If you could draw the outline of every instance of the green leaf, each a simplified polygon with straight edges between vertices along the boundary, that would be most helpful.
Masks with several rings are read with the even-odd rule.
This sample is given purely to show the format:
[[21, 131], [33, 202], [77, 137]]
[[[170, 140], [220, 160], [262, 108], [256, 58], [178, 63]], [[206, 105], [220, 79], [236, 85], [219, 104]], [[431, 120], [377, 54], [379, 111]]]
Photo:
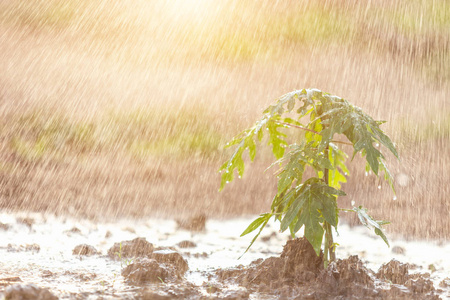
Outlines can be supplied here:
[[363, 225], [370, 229], [370, 228], [374, 228], [375, 229], [375, 233], [381, 237], [389, 247], [390, 246], [381, 226], [385, 224], [389, 224], [389, 222], [383, 221], [379, 221], [375, 220], [370, 216], [367, 213], [367, 209], [360, 206], [358, 207], [354, 207], [353, 209], [357, 214], [359, 219]]
[[321, 200], [322, 204], [322, 213], [324, 218], [331, 226], [336, 227], [337, 227], [338, 221], [338, 212], [337, 202], [335, 197], [327, 196], [324, 195], [319, 198]]
[[[265, 226], [266, 226], [272, 215], [272, 214], [267, 213], [265, 214], [260, 215], [263, 216], [263, 222], [259, 225], [257, 226], [261, 226], [260, 230], [259, 231], [255, 237], [252, 240], [250, 244], [246, 249], [243, 254], [239, 257], [239, 259], [247, 252], [254, 243], [261, 233]], [[259, 227], [256, 227], [256, 228], [248, 232], [250, 232], [254, 230]], [[243, 236], [245, 232], [245, 231], [240, 235]], [[248, 227], [246, 231], [249, 229]], [[256, 221], [255, 219], [254, 223]]]
[[252, 232], [260, 226], [273, 215], [265, 212], [264, 214], [262, 214], [250, 224], [244, 232], [240, 235], [241, 237], [247, 235], [247, 234]]
[[305, 235], [306, 239], [310, 242], [318, 256], [320, 253], [324, 231], [320, 223], [320, 214], [319, 209], [323, 209], [321, 203], [316, 201], [311, 197], [307, 198], [304, 207], [300, 214], [299, 221], [305, 225]]
[[277, 129], [284, 126], [276, 122], [272, 121], [273, 122], [268, 122], [267, 126], [269, 133], [269, 139], [268, 144], [272, 144], [272, 151], [276, 158], [279, 159], [284, 156], [285, 148], [288, 144], [288, 143], [282, 138], [287, 136], [286, 135]]

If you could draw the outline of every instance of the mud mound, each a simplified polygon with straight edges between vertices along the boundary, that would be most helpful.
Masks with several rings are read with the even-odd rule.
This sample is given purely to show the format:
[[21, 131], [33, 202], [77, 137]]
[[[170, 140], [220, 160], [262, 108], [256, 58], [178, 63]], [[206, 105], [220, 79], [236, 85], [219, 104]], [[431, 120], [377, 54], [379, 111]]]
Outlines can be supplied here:
[[288, 241], [284, 247], [280, 257], [284, 260], [283, 275], [286, 278], [294, 278], [294, 281], [306, 282], [316, 277], [323, 268], [323, 254], [321, 251], [320, 256], [317, 256], [311, 244], [304, 238], [297, 239]]
[[421, 299], [440, 299], [434, 292], [434, 288], [432, 283], [425, 274], [408, 275], [408, 265], [400, 263], [394, 260], [382, 266], [377, 274], [366, 268], [358, 256], [351, 256], [346, 259], [340, 259], [330, 264], [327, 269], [323, 269], [323, 255], [317, 256], [312, 247], [306, 239], [296, 239], [287, 242], [280, 257], [271, 257], [265, 260], [259, 259], [246, 268], [242, 266], [235, 268], [215, 271], [220, 282], [237, 284], [248, 289], [251, 293], [256, 292], [282, 298], [301, 300], [306, 299]]
[[145, 238], [136, 238], [129, 241], [123, 241], [119, 243], [115, 243], [108, 251], [108, 256], [112, 259], [116, 259], [136, 257], [149, 257], [153, 252], [153, 244], [149, 243]]
[[169, 271], [165, 265], [159, 264], [156, 260], [144, 258], [137, 261], [129, 265], [122, 270], [121, 274], [131, 283], [136, 284], [140, 284], [148, 282], [164, 282], [169, 275]]
[[[430, 297], [438, 297], [433, 295], [435, 290], [432, 282], [429, 278], [429, 273], [421, 274], [409, 274], [409, 265], [401, 263], [393, 259], [388, 263], [382, 265], [376, 274], [376, 277], [381, 280], [389, 281], [395, 284], [402, 285], [406, 286], [410, 292], [418, 297], [422, 297], [422, 295], [426, 294]], [[432, 299], [438, 299], [436, 298], [429, 298]]]
[[262, 291], [268, 289], [277, 289], [288, 286], [297, 286], [312, 281], [319, 275], [323, 265], [323, 253], [317, 256], [314, 250], [308, 241], [304, 237], [287, 242], [280, 257], [271, 257], [265, 260], [258, 260], [253, 262], [249, 268], [243, 269], [236, 268], [216, 271], [220, 280], [229, 281], [234, 281], [247, 288]]
[[41, 288], [33, 284], [23, 285], [17, 284], [8, 287], [5, 291], [4, 296], [4, 300], [56, 300], [59, 298], [54, 295], [47, 289]]
[[310, 297], [313, 296], [313, 299], [333, 299], [337, 297], [343, 297], [343, 299], [368, 299], [377, 298], [378, 296], [373, 279], [370, 275], [371, 271], [365, 268], [361, 260], [356, 256], [351, 256], [347, 259], [341, 260], [340, 259], [330, 264], [326, 270], [322, 270], [316, 281], [310, 286], [304, 287], [311, 293], [308, 293]]
[[77, 245], [72, 251], [72, 252], [73, 255], [88, 256], [100, 254], [99, 253], [93, 246], [85, 244], [79, 244], [81, 245]]
[[166, 250], [161, 250], [153, 252], [151, 256], [151, 258], [155, 260], [159, 263], [161, 263], [169, 266], [173, 268], [173, 272], [177, 277], [181, 277], [185, 274], [188, 269], [188, 264], [184, 258], [178, 252], [168, 249]]

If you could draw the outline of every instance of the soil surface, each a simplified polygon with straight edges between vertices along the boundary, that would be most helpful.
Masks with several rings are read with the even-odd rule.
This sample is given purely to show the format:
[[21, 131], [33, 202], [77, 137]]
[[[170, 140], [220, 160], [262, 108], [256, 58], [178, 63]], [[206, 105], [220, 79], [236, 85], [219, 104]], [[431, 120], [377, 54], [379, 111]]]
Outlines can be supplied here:
[[1, 259], [0, 292], [7, 299], [231, 299], [447, 299], [450, 295], [449, 265], [445, 255], [450, 249], [450, 245], [392, 240], [393, 247], [389, 249], [364, 228], [341, 225], [337, 242], [342, 245], [337, 248], [338, 259], [329, 265], [327, 269], [323, 269], [323, 255], [317, 256], [310, 244], [304, 238], [290, 239], [287, 235], [276, 233], [276, 224], [270, 224], [266, 232], [242, 258], [238, 260], [253, 236], [239, 238], [240, 232], [252, 220], [248, 219], [216, 220], [204, 220], [200, 230], [186, 225], [190, 221], [160, 220], [122, 220], [112, 223], [95, 223], [85, 220], [64, 219], [40, 215], [25, 215], [0, 213], [1, 222], [6, 225], [0, 229], [0, 251]]

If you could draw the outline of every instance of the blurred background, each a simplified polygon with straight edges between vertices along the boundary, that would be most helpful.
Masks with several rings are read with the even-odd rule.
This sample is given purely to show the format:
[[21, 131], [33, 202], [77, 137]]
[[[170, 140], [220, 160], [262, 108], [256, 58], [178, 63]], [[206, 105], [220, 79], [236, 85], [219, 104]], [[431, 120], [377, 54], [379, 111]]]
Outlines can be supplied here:
[[[434, 0], [328, 1], [166, 0], [31, 0], [23, 1], [1, 0], [0, 5], [0, 207], [7, 211], [37, 211], [87, 218], [112, 220], [121, 217], [145, 218], [151, 216], [177, 218], [205, 213], [209, 217], [220, 218], [261, 213], [269, 210], [276, 186], [273, 170], [263, 172], [273, 160], [268, 151], [261, 151], [253, 164], [247, 166], [245, 176], [218, 193], [220, 177], [216, 171], [232, 150], [222, 148], [235, 134], [252, 125], [266, 107], [283, 94], [299, 88], [317, 88], [344, 98], [357, 105], [377, 119], [389, 121], [382, 127], [397, 144], [402, 161], [387, 157], [396, 181], [396, 197], [386, 183], [365, 172], [363, 160], [356, 159], [350, 163], [350, 175], [343, 189], [349, 195], [338, 200], [340, 207], [350, 208], [352, 203], [368, 207], [374, 217], [391, 221], [387, 231], [411, 238], [449, 240], [450, 234], [450, 105], [450, 2]], [[355, 216], [343, 216], [352, 224]]]

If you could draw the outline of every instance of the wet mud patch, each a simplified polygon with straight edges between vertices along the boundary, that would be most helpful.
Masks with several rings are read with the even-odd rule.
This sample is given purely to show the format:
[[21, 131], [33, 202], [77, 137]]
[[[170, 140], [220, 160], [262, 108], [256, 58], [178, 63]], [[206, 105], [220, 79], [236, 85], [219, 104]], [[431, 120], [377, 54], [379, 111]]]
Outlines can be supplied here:
[[[388, 248], [384, 257], [376, 266], [355, 256], [338, 260], [323, 271], [323, 257], [316, 254], [308, 242], [303, 239], [287, 240], [287, 236], [268, 232], [269, 238], [257, 241], [241, 260], [237, 259], [245, 250], [251, 237], [247, 240], [236, 238], [248, 223], [248, 219], [222, 220], [207, 220], [202, 231], [193, 230], [192, 226], [182, 227], [173, 220], [146, 220], [139, 223], [128, 220], [110, 224], [94, 223], [87, 221], [33, 217], [32, 231], [16, 220], [16, 216], [3, 214], [1, 220], [12, 226], [7, 230], [0, 230], [0, 252], [2, 256], [0, 278], [0, 297], [5, 295], [8, 288], [15, 286], [14, 293], [27, 293], [35, 290], [37, 297], [42, 289], [61, 299], [438, 299], [438, 295], [445, 299], [450, 289], [445, 267], [438, 259], [430, 260], [425, 263], [416, 262], [415, 270], [410, 262], [404, 264], [394, 260], [382, 265], [393, 256]], [[407, 251], [399, 259], [407, 258], [414, 249], [407, 244], [401, 244]], [[352, 240], [364, 240], [364, 236], [358, 236], [357, 229], [352, 228]], [[426, 271], [429, 264], [436, 266], [433, 273], [413, 273]], [[41, 251], [27, 250], [25, 245], [38, 245]], [[347, 256], [356, 250], [346, 252], [342, 249], [337, 253]], [[375, 246], [368, 240], [363, 249]], [[345, 236], [345, 230], [340, 230], [340, 235]], [[446, 248], [442, 248], [442, 253], [446, 253]], [[128, 230], [131, 225], [134, 231]]]
[[269, 296], [300, 300], [301, 299], [441, 299], [434, 292], [433, 282], [429, 278], [429, 274], [419, 274], [409, 275], [408, 265], [394, 260], [382, 266], [377, 273], [365, 267], [364, 263], [355, 255], [345, 259], [339, 259], [329, 265], [327, 269], [323, 269], [323, 253], [317, 256], [312, 247], [306, 239], [302, 238], [287, 242], [280, 257], [272, 257], [265, 259], [260, 259], [253, 262], [247, 267], [220, 269], [216, 271], [218, 281], [228, 284], [233, 283], [246, 288], [249, 292]]

